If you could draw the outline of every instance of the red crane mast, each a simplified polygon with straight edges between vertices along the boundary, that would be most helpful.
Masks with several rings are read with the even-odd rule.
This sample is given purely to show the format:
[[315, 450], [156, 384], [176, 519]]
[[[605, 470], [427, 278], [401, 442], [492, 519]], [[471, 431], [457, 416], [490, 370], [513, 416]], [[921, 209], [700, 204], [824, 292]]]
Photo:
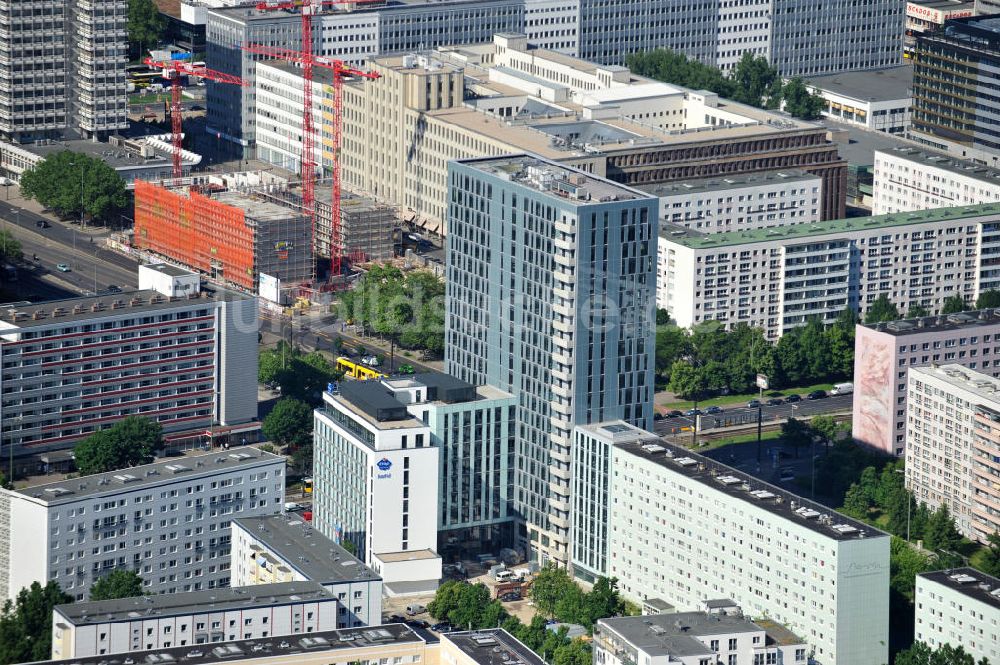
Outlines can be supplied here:
[[339, 155], [342, 135], [342, 82], [345, 75], [378, 79], [380, 75], [353, 68], [343, 61], [313, 55], [312, 18], [315, 10], [333, 6], [347, 7], [358, 4], [381, 3], [385, 0], [290, 0], [278, 2], [259, 2], [254, 6], [259, 10], [299, 10], [302, 18], [301, 37], [301, 50], [298, 52], [283, 48], [258, 45], [244, 45], [244, 49], [250, 52], [299, 63], [303, 70], [303, 118], [302, 155], [300, 161], [303, 206], [311, 219], [314, 248], [316, 235], [315, 226], [315, 183], [317, 163], [313, 136], [314, 126], [312, 108], [313, 67], [318, 66], [333, 70], [334, 102], [333, 153], [333, 189], [331, 203], [330, 274], [332, 279], [341, 273], [343, 258], [340, 228], [341, 188]]
[[163, 77], [171, 81], [171, 111], [173, 159], [173, 177], [176, 182], [182, 175], [182, 162], [181, 158], [183, 133], [182, 128], [181, 90], [180, 78], [182, 74], [234, 85], [248, 85], [241, 78], [221, 72], [184, 60], [159, 61], [147, 56], [143, 61], [149, 67], [155, 69], [161, 69]]

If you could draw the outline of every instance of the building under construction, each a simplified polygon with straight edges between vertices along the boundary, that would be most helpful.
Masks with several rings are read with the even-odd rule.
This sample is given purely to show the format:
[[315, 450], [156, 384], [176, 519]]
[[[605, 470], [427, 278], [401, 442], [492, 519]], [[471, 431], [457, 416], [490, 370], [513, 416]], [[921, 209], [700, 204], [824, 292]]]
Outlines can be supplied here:
[[201, 272], [214, 281], [257, 293], [261, 274], [277, 278], [284, 288], [310, 282], [315, 268], [311, 239], [312, 231], [309, 217], [298, 210], [266, 200], [264, 195], [253, 191], [215, 190], [211, 188], [166, 188], [138, 181], [135, 188], [135, 218], [133, 242], [136, 248], [153, 253]]

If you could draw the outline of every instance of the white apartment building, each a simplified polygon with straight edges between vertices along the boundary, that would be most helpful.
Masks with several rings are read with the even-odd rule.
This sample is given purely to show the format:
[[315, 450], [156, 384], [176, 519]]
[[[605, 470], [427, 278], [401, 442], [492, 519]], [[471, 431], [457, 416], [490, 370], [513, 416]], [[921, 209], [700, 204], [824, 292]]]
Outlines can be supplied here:
[[194, 592], [161, 594], [111, 600], [83, 602], [56, 606], [53, 611], [52, 632], [52, 660], [63, 660], [237, 640], [287, 636], [333, 630], [336, 626], [337, 597], [318, 584], [309, 582], [271, 584], [250, 588], [214, 589]]
[[237, 517], [278, 513], [283, 506], [285, 458], [250, 448], [161, 461], [147, 465], [0, 492], [0, 595], [10, 599], [33, 582], [57, 581], [65, 593], [85, 601], [95, 580], [117, 568], [132, 569], [142, 577], [149, 593], [174, 593], [229, 587], [230, 521]]
[[994, 377], [1000, 376], [1000, 314], [994, 309], [939, 316], [934, 316], [869, 325], [858, 325], [856, 329], [854, 379], [855, 393], [852, 423], [853, 439], [890, 454], [903, 455], [906, 445], [908, 369], [935, 364], [955, 364]]
[[883, 214], [916, 211], [925, 209], [1000, 202], [1000, 170], [950, 156], [914, 148], [875, 150], [873, 190], [873, 214]]
[[128, 127], [126, 82], [127, 46], [127, 0], [34, 0], [26, 11], [23, 2], [0, 3], [0, 25], [4, 25], [4, 36], [0, 43], [0, 134], [15, 142], [27, 142], [44, 138], [61, 138], [66, 130], [72, 130], [86, 138], [104, 137]]
[[240, 441], [258, 431], [256, 382], [258, 313], [256, 298], [202, 283], [190, 272], [160, 263], [139, 267], [139, 290], [31, 304], [15, 303], [0, 312], [0, 355], [4, 361], [0, 376], [1, 446], [14, 446], [14, 456], [26, 458], [47, 451], [72, 448], [75, 443], [129, 415], [141, 415], [161, 423], [168, 438], [194, 437], [204, 441], [215, 424], [215, 439]]
[[779, 624], [771, 620], [753, 620], [743, 614], [737, 605], [728, 600], [713, 600], [705, 603], [700, 611], [606, 618], [598, 620], [593, 629], [593, 665], [626, 665], [638, 663], [645, 665], [702, 665], [706, 663], [725, 663], [729, 665], [761, 665], [765, 663], [807, 664], [808, 647], [803, 641]]
[[727, 597], [751, 616], [767, 616], [779, 622], [810, 646], [810, 660], [823, 665], [884, 665], [888, 657], [889, 604], [889, 535], [712, 460], [665, 442], [650, 444], [629, 441], [612, 448], [609, 523], [610, 576], [618, 578], [623, 595], [636, 602], [658, 597], [681, 611], [697, 611], [706, 600]]
[[323, 406], [315, 410], [314, 427], [313, 508], [315, 529], [338, 544], [348, 540], [355, 546], [360, 559], [382, 577], [387, 596], [434, 592], [441, 577], [441, 557], [436, 553], [439, 491], [439, 448], [432, 446], [430, 426], [412, 415], [404, 404], [379, 382], [348, 382], [341, 383], [339, 394], [323, 393]]
[[845, 123], [859, 126], [869, 130], [902, 135], [909, 131], [912, 97], [913, 65], [902, 65], [895, 67], [868, 71], [842, 72], [808, 79], [804, 82], [810, 90], [824, 99], [827, 104], [822, 111], [823, 116]]
[[915, 615], [914, 640], [928, 644], [933, 650], [949, 643], [952, 647], [962, 647], [977, 663], [983, 660], [988, 663], [1000, 662], [1000, 580], [971, 568], [957, 569], [921, 573], [916, 576], [915, 595]]
[[993, 267], [991, 255], [1000, 245], [1000, 205], [987, 205], [942, 209], [723, 233], [708, 234], [674, 224], [661, 224], [658, 263], [657, 302], [683, 328], [713, 319], [731, 326], [741, 322], [764, 329], [769, 339], [776, 339], [788, 330], [804, 324], [809, 317], [819, 316], [824, 323], [831, 323], [848, 306], [863, 315], [872, 302], [884, 294], [903, 312], [917, 304], [935, 314], [945, 299], [956, 294], [973, 303], [982, 291], [1000, 286], [1000, 269]]
[[346, 628], [381, 624], [383, 587], [381, 578], [341, 546], [317, 531], [308, 523], [296, 516], [283, 514], [242, 518], [232, 521], [231, 564], [232, 586], [246, 587], [254, 595], [265, 595], [263, 589], [276, 583], [300, 582], [305, 581], [317, 583], [330, 592], [337, 601], [337, 606], [330, 611], [331, 628]]
[[797, 170], [787, 170], [721, 178], [697, 179], [651, 185], [641, 185], [636, 188], [660, 198], [660, 220], [710, 233], [716, 232], [752, 230], [794, 224], [821, 222], [822, 190], [822, 178]]
[[935, 510], [943, 504], [948, 507], [960, 532], [968, 538], [985, 543], [988, 535], [1000, 531], [1000, 490], [995, 479], [1000, 473], [1000, 413], [1000, 380], [957, 364], [934, 365], [927, 367], [913, 367], [908, 372], [906, 443], [906, 484], [918, 501]]

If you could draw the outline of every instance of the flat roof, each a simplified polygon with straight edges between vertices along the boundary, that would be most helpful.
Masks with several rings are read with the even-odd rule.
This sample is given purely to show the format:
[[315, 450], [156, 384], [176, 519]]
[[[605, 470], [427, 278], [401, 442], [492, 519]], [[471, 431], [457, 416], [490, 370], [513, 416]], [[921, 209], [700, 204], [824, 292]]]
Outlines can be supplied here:
[[[541, 657], [503, 629], [496, 628], [477, 631], [449, 633], [441, 636], [441, 640], [451, 643], [479, 665], [498, 665], [500, 661], [506, 665], [545, 665], [545, 661]], [[498, 661], [497, 656], [500, 651], [508, 653], [508, 658]]]
[[861, 101], [872, 101], [877, 102], [901, 100], [908, 100], [912, 97], [913, 75], [913, 66], [908, 64], [881, 69], [845, 72], [831, 75], [814, 77], [804, 80], [807, 85], [835, 94]]
[[428, 549], [421, 549], [419, 550], [413, 550], [393, 552], [377, 553], [372, 554], [384, 563], [393, 563], [433, 559], [439, 558], [439, 555], [432, 550]]
[[678, 181], [666, 183], [634, 185], [636, 189], [658, 197], [712, 192], [811, 181], [821, 182], [820, 176], [795, 169], [709, 178]]
[[40, 327], [49, 327], [77, 321], [82, 321], [171, 309], [188, 308], [214, 301], [232, 301], [253, 298], [252, 295], [229, 290], [219, 286], [202, 284], [201, 290], [190, 296], [166, 296], [154, 290], [132, 290], [124, 289], [121, 293], [50, 300], [35, 304], [0, 305], [0, 324], [0, 335]]
[[282, 659], [282, 662], [295, 663], [295, 654], [312, 653], [331, 653], [331, 663], [339, 656], [335, 652], [383, 646], [424, 645], [425, 641], [405, 624], [388, 624], [379, 626], [325, 631], [303, 634], [231, 641], [220, 644], [191, 645], [146, 651], [109, 655], [105, 654], [67, 660], [37, 661], [54, 665], [120, 665], [125, 657], [145, 665], [200, 665], [249, 660]]
[[132, 467], [115, 471], [67, 479], [13, 490], [4, 490], [40, 501], [48, 505], [57, 505], [69, 503], [91, 497], [135, 491], [141, 488], [216, 474], [259, 465], [279, 463], [284, 467], [286, 458], [251, 447], [241, 447], [225, 451], [218, 451], [192, 457], [167, 459], [151, 464]]
[[943, 585], [959, 592], [968, 597], [1000, 610], [1000, 579], [969, 567], [950, 569], [920, 573], [916, 576]]
[[938, 316], [932, 316], [869, 324], [862, 323], [858, 324], [875, 331], [886, 333], [895, 336], [901, 336], [948, 331], [962, 331], [982, 327], [991, 327], [1000, 326], [1000, 309], [983, 309]]
[[867, 538], [888, 538], [887, 534], [866, 524], [837, 512], [828, 507], [801, 497], [736, 469], [661, 439], [657, 446], [631, 442], [615, 444], [616, 448], [633, 455], [653, 462], [673, 472], [690, 478], [713, 490], [738, 499], [790, 522], [796, 523], [834, 541], [849, 541]]
[[635, 426], [622, 420], [615, 420], [585, 425], [577, 425], [576, 429], [596, 437], [617, 443], [629, 441], [636, 442], [657, 443], [661, 437], [653, 433]]
[[[444, 10], [448, 5], [459, 4], [477, 4], [490, 2], [496, 0], [389, 0], [383, 3], [354, 6], [346, 10], [337, 10], [324, 8], [316, 14], [370, 13], [396, 9], [430, 7]], [[209, 9], [210, 14], [214, 13], [231, 20], [244, 22], [257, 21], [271, 21], [284, 20], [297, 22], [301, 20], [297, 12], [278, 12], [256, 9], [251, 5], [239, 7], [228, 7]]]
[[334, 395], [335, 399], [351, 408], [354, 412], [364, 416], [369, 422], [381, 429], [387, 429], [403, 427], [410, 427], [420, 424], [406, 409], [406, 405], [397, 399], [387, 386], [376, 380], [370, 381], [342, 381], [339, 386], [339, 394]]
[[896, 157], [916, 162], [952, 173], [996, 185], [1000, 185], [1000, 169], [994, 168], [966, 160], [961, 160], [949, 155], [923, 150], [918, 148], [898, 146], [893, 148], [876, 150], [876, 155], [881, 154], [891, 157]]
[[914, 141], [906, 139], [897, 134], [890, 134], [886, 132], [869, 130], [859, 125], [840, 122], [833, 118], [825, 117], [816, 121], [828, 130], [828, 138], [836, 144], [841, 157], [852, 165], [866, 167], [874, 165], [874, 154], [876, 150], [886, 150], [896, 147], [911, 147], [921, 145]]
[[280, 515], [240, 518], [232, 521], [271, 550], [289, 566], [310, 580], [322, 584], [377, 580], [381, 578], [345, 549], [299, 518], [286, 514]]
[[220, 612], [266, 606], [273, 607], [308, 602], [336, 601], [338, 597], [315, 581], [298, 581], [233, 588], [226, 588], [167, 594], [152, 594], [139, 597], [99, 601], [79, 602], [56, 606], [55, 610], [74, 625], [149, 619], [207, 612]]
[[141, 267], [156, 271], [168, 276], [175, 277], [198, 275], [198, 273], [187, 269], [162, 262], [153, 263], [143, 264]]
[[130, 168], [146, 168], [161, 167], [171, 163], [164, 154], [156, 153], [151, 157], [143, 157], [137, 151], [121, 146], [114, 146], [107, 142], [95, 142], [88, 139], [72, 138], [64, 138], [57, 140], [48, 140], [44, 143], [35, 143], [15, 144], [18, 148], [40, 156], [44, 158], [50, 155], [67, 150], [88, 155], [101, 160], [113, 168], [117, 169]]
[[933, 222], [943, 222], [992, 216], [1000, 221], [1000, 203], [988, 203], [972, 206], [963, 206], [894, 213], [876, 216], [860, 217], [781, 226], [758, 229], [708, 234], [676, 224], [660, 223], [660, 236], [680, 245], [697, 249], [710, 249], [764, 242], [779, 242], [796, 243], [823, 236], [842, 236], [846, 233], [861, 231], [873, 231]]
[[707, 636], [738, 633], [763, 632], [762, 628], [743, 615], [731, 615], [718, 613], [708, 614], [704, 612], [677, 612], [679, 613], [605, 618], [598, 620], [598, 627], [613, 631], [633, 647], [653, 657], [670, 655], [677, 656], [690, 656], [713, 653], [695, 636]]
[[[627, 186], [542, 158], [525, 154], [506, 156], [457, 160], [462, 165], [550, 196], [555, 199], [577, 205], [597, 204], [605, 200], [623, 201], [638, 200], [656, 200], [652, 196]], [[569, 191], [581, 188], [590, 196], [586, 199], [577, 199], [567, 195]]]
[[956, 388], [962, 389], [994, 404], [1000, 401], [1000, 380], [960, 365], [951, 363], [951, 364], [910, 367], [911, 376], [918, 375], [932, 376]]
[[212, 199], [224, 204], [243, 210], [247, 218], [260, 222], [274, 222], [283, 221], [293, 218], [300, 219], [306, 217], [300, 212], [263, 199], [262, 197], [230, 190], [211, 194]]

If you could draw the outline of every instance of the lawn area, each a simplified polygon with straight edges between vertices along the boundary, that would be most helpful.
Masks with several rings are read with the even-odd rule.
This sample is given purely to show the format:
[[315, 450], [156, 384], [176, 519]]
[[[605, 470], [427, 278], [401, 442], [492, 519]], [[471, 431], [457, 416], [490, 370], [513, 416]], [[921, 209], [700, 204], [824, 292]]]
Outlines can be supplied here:
[[[715, 405], [722, 407], [740, 404], [746, 404], [749, 400], [759, 398], [759, 392], [754, 392], [749, 394], [721, 396], [698, 402], [698, 407], [702, 408]], [[764, 391], [764, 399], [787, 396], [793, 394], [798, 394], [804, 397], [808, 393], [817, 390], [830, 391], [833, 387], [834, 383], [820, 383], [814, 385], [777, 390]], [[676, 409], [683, 410], [694, 407], [693, 401], [675, 401], [657, 406], [660, 411]]]
[[[740, 435], [729, 438], [709, 441], [707, 442], [699, 442], [697, 450], [699, 452], [724, 447], [729, 445], [753, 442], [757, 442], [757, 434], [754, 432], [748, 434]], [[771, 431], [769, 432], [762, 432], [761, 441], [773, 441], [781, 438], [781, 431]]]
[[171, 95], [169, 93], [165, 94], [160, 93], [158, 94], [135, 94], [129, 95], [128, 100], [129, 105], [133, 106], [151, 104], [160, 104], [171, 99]]

